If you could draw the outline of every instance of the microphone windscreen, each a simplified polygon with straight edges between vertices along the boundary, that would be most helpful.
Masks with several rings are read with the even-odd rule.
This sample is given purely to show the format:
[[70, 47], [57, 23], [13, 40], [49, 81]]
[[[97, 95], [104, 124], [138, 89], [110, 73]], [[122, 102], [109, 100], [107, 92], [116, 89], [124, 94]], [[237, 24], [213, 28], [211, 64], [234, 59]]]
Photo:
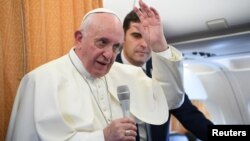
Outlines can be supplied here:
[[120, 85], [122, 86], [118, 86], [117, 89], [117, 94], [120, 101], [127, 100], [131, 99], [130, 98], [130, 94], [129, 89], [127, 85]]

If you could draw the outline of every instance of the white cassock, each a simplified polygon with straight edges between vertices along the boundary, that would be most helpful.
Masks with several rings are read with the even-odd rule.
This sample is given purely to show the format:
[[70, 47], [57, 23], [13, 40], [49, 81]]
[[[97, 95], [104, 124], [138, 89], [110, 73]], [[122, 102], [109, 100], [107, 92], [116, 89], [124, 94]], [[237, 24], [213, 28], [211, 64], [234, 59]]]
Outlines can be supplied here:
[[117, 95], [117, 87], [121, 85], [127, 85], [130, 92], [130, 109], [131, 115], [147, 123], [159, 125], [166, 122], [168, 118], [168, 109], [173, 109], [178, 107], [182, 104], [184, 96], [181, 73], [178, 67], [181, 63], [179, 59], [181, 55], [177, 50], [171, 47], [172, 55], [173, 60], [169, 60], [156, 53], [152, 53], [153, 65], [153, 78], [148, 78], [144, 73], [141, 68], [130, 65], [126, 65], [115, 62], [107, 75], [97, 79], [92, 78], [83, 66], [80, 60], [75, 53], [73, 49], [66, 55], [60, 58], [50, 62], [40, 67], [25, 75], [20, 84], [14, 103], [9, 125], [6, 141], [73, 141], [104, 141], [103, 129], [109, 124], [111, 120], [123, 117], [122, 110]]

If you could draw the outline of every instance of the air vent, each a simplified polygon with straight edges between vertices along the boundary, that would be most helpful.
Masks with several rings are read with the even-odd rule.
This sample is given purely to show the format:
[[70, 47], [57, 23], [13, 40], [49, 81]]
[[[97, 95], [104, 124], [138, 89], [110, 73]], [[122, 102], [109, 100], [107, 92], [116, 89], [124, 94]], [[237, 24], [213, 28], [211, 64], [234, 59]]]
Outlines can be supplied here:
[[209, 21], [206, 22], [209, 29], [214, 31], [215, 30], [220, 30], [228, 28], [228, 25], [226, 19], [222, 18], [221, 19], [217, 19]]

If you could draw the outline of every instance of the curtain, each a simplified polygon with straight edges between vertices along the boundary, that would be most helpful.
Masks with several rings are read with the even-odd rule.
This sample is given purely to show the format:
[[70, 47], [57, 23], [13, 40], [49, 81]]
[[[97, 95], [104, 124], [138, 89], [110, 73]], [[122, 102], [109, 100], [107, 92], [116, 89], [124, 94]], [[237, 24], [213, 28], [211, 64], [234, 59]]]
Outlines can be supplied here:
[[68, 0], [64, 1], [60, 0], [1, 0], [0, 3], [0, 74], [0, 140], [4, 140], [8, 125], [13, 103], [19, 83], [24, 74], [29, 72], [42, 64], [59, 57], [67, 53], [74, 43], [74, 32], [79, 27], [81, 20], [85, 13], [92, 9], [99, 7], [102, 7], [102, 0]]

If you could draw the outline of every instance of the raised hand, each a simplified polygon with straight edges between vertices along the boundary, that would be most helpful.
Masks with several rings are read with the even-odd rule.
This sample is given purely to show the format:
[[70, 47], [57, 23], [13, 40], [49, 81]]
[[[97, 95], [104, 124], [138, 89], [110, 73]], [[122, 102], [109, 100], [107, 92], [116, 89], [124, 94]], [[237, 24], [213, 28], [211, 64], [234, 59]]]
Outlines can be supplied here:
[[163, 28], [159, 14], [156, 9], [155, 9], [152, 7], [150, 7], [141, 0], [139, 0], [139, 3], [140, 9], [136, 8], [138, 7], [134, 7], [134, 10], [137, 14], [140, 19], [141, 23], [142, 23], [141, 26], [136, 27], [138, 28], [138, 29], [141, 33], [143, 37], [146, 42], [154, 52], [160, 52], [165, 50], [168, 48], [167, 43], [167, 42], [164, 35]]

